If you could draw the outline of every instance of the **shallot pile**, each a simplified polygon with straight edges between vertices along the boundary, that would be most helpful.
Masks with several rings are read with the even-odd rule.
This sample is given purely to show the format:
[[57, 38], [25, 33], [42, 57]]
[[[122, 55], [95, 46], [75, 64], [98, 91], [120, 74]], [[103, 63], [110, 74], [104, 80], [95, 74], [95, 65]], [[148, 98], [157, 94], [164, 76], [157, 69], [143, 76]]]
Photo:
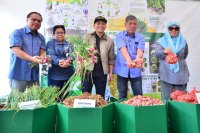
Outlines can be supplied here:
[[74, 101], [76, 99], [91, 99], [96, 101], [96, 103], [95, 107], [100, 107], [108, 104], [109, 103], [105, 100], [99, 95], [98, 94], [94, 95], [93, 95], [89, 93], [84, 93], [81, 95], [77, 96], [73, 96], [66, 98], [63, 102], [64, 105], [69, 107], [73, 107]]
[[182, 102], [184, 102], [196, 104], [198, 103], [197, 97], [196, 97], [195, 93], [200, 93], [200, 91], [197, 91], [194, 87], [193, 90], [190, 92], [186, 92], [178, 90], [173, 91], [170, 96], [171, 99], [175, 101]]
[[125, 104], [127, 104], [135, 106], [145, 106], [158, 105], [162, 105], [162, 101], [161, 100], [152, 98], [145, 96], [137, 95], [139, 96], [134, 96], [134, 97], [128, 100], [123, 102]]

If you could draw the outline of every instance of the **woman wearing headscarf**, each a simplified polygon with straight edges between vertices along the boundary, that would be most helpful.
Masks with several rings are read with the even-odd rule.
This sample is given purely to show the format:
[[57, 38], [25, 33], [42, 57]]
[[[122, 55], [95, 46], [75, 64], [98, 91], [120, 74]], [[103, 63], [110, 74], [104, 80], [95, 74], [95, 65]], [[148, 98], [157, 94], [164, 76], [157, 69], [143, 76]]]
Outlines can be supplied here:
[[72, 75], [74, 73], [74, 69], [71, 63], [71, 58], [70, 58], [72, 50], [72, 47], [66, 39], [65, 41], [65, 27], [62, 25], [56, 25], [53, 27], [53, 31], [54, 39], [51, 39], [47, 44], [47, 48], [46, 50], [48, 55], [51, 57], [52, 61], [52, 67], [49, 68], [48, 75], [48, 85], [51, 86], [56, 86], [60, 88], [61, 89]]
[[180, 27], [179, 23], [175, 22], [169, 22], [167, 25], [167, 29], [164, 36], [157, 41], [156, 51], [156, 55], [159, 59], [159, 69], [158, 71], [161, 84], [161, 96], [163, 101], [164, 101], [168, 100], [173, 89], [185, 91], [189, 80], [189, 72], [186, 61], [185, 60], [188, 54], [188, 46], [186, 41], [183, 37], [180, 32]]

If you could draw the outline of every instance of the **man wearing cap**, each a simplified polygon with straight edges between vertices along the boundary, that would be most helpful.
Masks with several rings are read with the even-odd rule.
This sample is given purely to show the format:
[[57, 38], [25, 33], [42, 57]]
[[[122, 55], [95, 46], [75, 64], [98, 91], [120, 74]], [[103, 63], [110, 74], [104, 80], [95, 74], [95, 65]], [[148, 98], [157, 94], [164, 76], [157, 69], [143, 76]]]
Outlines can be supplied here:
[[100, 94], [103, 98], [105, 94], [106, 85], [107, 81], [107, 75], [109, 75], [109, 81], [112, 81], [113, 77], [112, 73], [113, 69], [114, 59], [114, 43], [112, 39], [104, 32], [106, 28], [107, 21], [104, 17], [100, 16], [99, 16], [95, 18], [93, 27], [95, 31], [87, 35], [86, 38], [87, 42], [94, 45], [94, 46], [98, 51], [98, 56], [97, 63], [95, 63], [93, 70], [88, 76], [86, 73], [86, 77], [84, 81], [83, 82], [83, 87], [82, 92], [87, 92], [91, 93], [93, 85], [94, 83], [96, 90], [96, 94]]
[[119, 94], [119, 99], [122, 99], [127, 98], [128, 80], [130, 80], [132, 90], [133, 90], [134, 95], [142, 95], [142, 84], [141, 69], [143, 61], [142, 58], [145, 45], [145, 41], [143, 35], [140, 34], [136, 32], [137, 23], [137, 19], [134, 15], [130, 15], [126, 17], [125, 22], [125, 26], [126, 30], [123, 31], [118, 33], [116, 37], [117, 53], [117, 55], [114, 69], [114, 73], [117, 74], [117, 86]]

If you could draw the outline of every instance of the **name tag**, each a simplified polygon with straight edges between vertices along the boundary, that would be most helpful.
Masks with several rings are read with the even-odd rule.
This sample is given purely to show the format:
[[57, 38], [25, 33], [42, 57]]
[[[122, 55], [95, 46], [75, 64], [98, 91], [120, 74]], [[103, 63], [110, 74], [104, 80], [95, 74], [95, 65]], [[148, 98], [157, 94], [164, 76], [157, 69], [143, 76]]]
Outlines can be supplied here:
[[41, 104], [40, 100], [31, 100], [33, 101], [22, 102], [18, 104], [18, 107], [21, 109], [35, 109], [35, 108], [40, 106]]
[[95, 100], [87, 99], [76, 99], [75, 98], [73, 107], [76, 108], [94, 108], [95, 106], [96, 101]]

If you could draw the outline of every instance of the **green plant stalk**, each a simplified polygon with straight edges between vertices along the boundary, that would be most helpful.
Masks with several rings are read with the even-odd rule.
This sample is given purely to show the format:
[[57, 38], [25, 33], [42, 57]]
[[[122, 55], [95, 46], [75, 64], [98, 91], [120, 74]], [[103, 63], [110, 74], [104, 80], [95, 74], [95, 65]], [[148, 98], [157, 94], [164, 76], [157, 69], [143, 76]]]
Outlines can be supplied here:
[[[70, 78], [68, 81], [63, 87], [59, 93], [63, 95], [60, 97], [64, 98], [67, 93], [72, 89], [76, 82], [80, 79], [83, 81], [87, 72], [88, 72], [88, 68], [90, 67], [89, 59], [90, 61], [90, 53], [89, 49], [93, 47], [95, 47], [94, 46], [88, 43], [87, 40], [84, 40], [83, 37], [82, 38], [80, 34], [77, 36], [70, 36], [68, 37], [68, 41], [72, 44], [74, 49], [74, 54], [73, 52], [72, 57], [76, 62], [77, 56], [81, 59], [85, 59], [86, 62], [82, 62], [81, 64], [81, 68], [77, 69], [79, 68], [75, 67], [75, 72]], [[76, 64], [78, 64], [77, 62]]]
[[17, 90], [15, 90], [11, 91], [10, 95], [8, 96], [7, 103], [5, 107], [5, 109], [9, 109], [18, 110], [18, 103], [23, 102], [35, 100], [40, 100], [41, 102], [41, 106], [39, 106], [36, 108], [42, 107], [46, 107], [55, 103], [56, 103], [56, 100], [58, 97], [59, 92], [57, 87], [49, 87], [45, 89], [41, 89], [39, 86], [35, 86], [35, 85], [27, 89], [26, 92], [23, 93]]

